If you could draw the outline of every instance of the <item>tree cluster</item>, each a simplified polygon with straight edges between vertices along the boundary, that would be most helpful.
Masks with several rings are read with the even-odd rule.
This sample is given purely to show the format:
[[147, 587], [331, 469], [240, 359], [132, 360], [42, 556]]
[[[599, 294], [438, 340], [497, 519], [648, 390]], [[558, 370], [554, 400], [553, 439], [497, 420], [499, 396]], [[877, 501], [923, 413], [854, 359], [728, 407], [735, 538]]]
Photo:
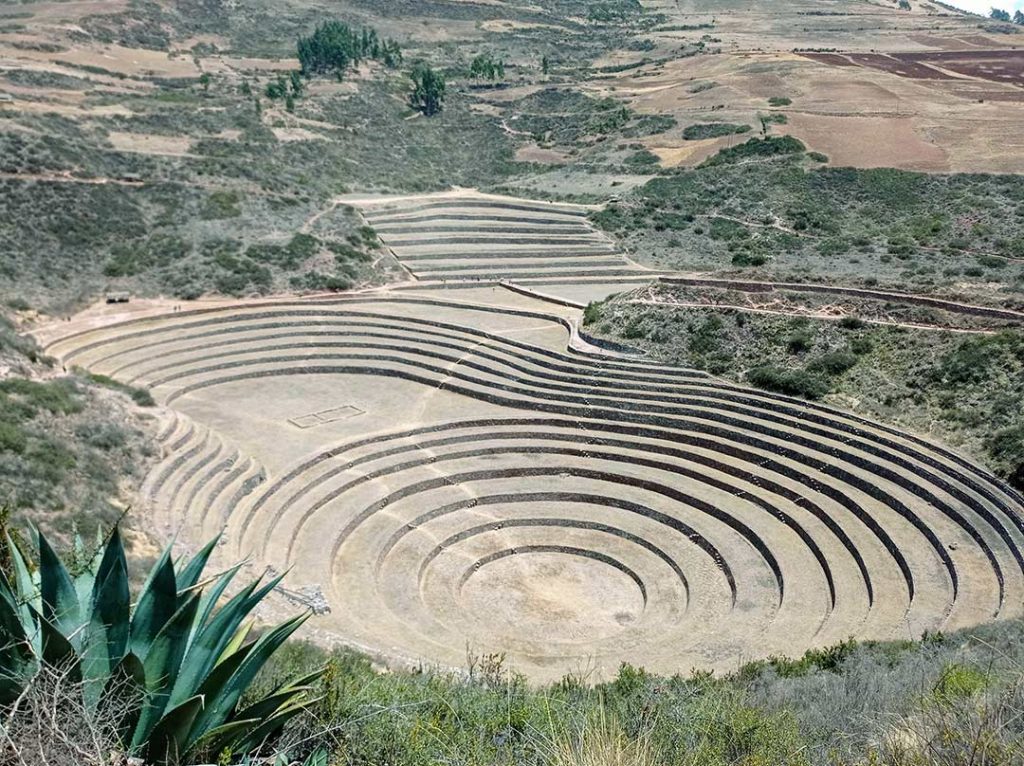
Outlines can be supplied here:
[[446, 89], [445, 79], [442, 74], [425, 65], [421, 64], [415, 67], [411, 73], [414, 86], [410, 98], [411, 105], [428, 117], [436, 114], [441, 111]]
[[286, 78], [282, 73], [278, 75], [277, 79], [270, 82], [266, 85], [265, 92], [266, 97], [272, 100], [284, 99], [287, 111], [294, 111], [295, 99], [301, 97], [304, 87], [300, 72], [292, 70]]
[[470, 69], [471, 76], [476, 79], [484, 78], [493, 81], [499, 79], [504, 79], [505, 73], [505, 62], [494, 58], [488, 53], [481, 53], [473, 59]]
[[1024, 13], [1019, 9], [1015, 11], [1012, 17], [1008, 11], [998, 8], [992, 7], [989, 16], [994, 20], [1004, 22], [1012, 22], [1019, 25], [1024, 25]]
[[340, 76], [349, 68], [357, 65], [364, 60], [378, 60], [390, 67], [398, 66], [402, 60], [402, 52], [397, 42], [389, 39], [381, 39], [375, 30], [365, 27], [360, 30], [338, 21], [329, 21], [319, 24], [311, 35], [298, 38], [297, 51], [302, 73], [308, 76], [318, 74], [333, 73]]

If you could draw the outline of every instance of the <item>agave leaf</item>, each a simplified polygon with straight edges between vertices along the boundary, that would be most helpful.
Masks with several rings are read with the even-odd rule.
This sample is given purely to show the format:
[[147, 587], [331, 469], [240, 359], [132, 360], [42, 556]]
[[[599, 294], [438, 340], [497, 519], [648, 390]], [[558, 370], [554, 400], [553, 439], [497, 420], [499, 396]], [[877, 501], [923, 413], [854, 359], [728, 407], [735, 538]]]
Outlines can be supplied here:
[[24, 554], [9, 533], [5, 532], [5, 539], [7, 550], [9, 551], [14, 568], [14, 585], [21, 600], [28, 601], [37, 595], [35, 585]]
[[77, 529], [77, 525], [76, 523], [73, 539], [73, 548], [76, 562], [85, 562], [86, 552], [84, 541]]
[[73, 582], [65, 566], [41, 532], [37, 532], [38, 537], [41, 604], [41, 616], [53, 627], [70, 639], [83, 623], [78, 595]]
[[186, 652], [186, 640], [199, 603], [199, 594], [192, 594], [189, 598], [159, 632], [152, 643], [144, 663], [147, 699], [133, 738], [133, 745], [140, 745], [158, 723], [168, 706], [172, 690]]
[[[41, 608], [38, 591], [23, 554], [19, 547], [9, 535], [5, 533], [7, 548], [10, 554], [14, 570], [14, 582], [10, 592], [12, 604], [16, 606], [17, 613], [25, 635], [31, 644], [33, 651], [37, 655], [41, 653], [41, 637], [39, 632], [36, 628], [32, 609], [33, 605], [37, 610]], [[4, 631], [1, 635], [13, 635]]]
[[237, 712], [232, 719], [245, 720], [262, 720], [271, 717], [288, 707], [301, 701], [297, 698], [304, 697], [307, 692], [311, 691], [311, 687], [297, 687], [285, 690], [281, 690], [270, 695]]
[[219, 577], [212, 587], [204, 591], [199, 610], [199, 617], [195, 623], [193, 635], [190, 640], [195, 637], [196, 633], [206, 625], [209, 619], [221, 597], [240, 569], [242, 565], [238, 564], [225, 572]]
[[36, 613], [36, 621], [41, 632], [42, 660], [46, 665], [61, 669], [67, 669], [70, 679], [75, 682], [80, 682], [82, 678], [80, 658], [71, 642], [55, 627]]
[[218, 660], [218, 662], [236, 652], [245, 644], [255, 624], [255, 620], [251, 619], [240, 626], [226, 646]]
[[243, 752], [252, 750], [260, 746], [268, 739], [273, 736], [292, 718], [309, 708], [318, 699], [309, 699], [300, 703], [284, 707], [240, 737], [236, 735], [234, 739], [225, 743], [221, 747], [228, 747]]
[[219, 535], [212, 539], [186, 564], [178, 567], [180, 573], [178, 577], [178, 587], [180, 591], [185, 591], [193, 587], [198, 581], [213, 551], [220, 539]]
[[129, 651], [114, 668], [102, 692], [99, 708], [115, 718], [115, 727], [123, 741], [129, 741], [137, 725], [145, 695], [145, 671], [141, 660], [134, 654]]
[[228, 748], [243, 735], [246, 730], [250, 730], [259, 724], [259, 720], [243, 720], [239, 719], [225, 724], [205, 732], [201, 738], [196, 741], [186, 745], [187, 751], [191, 752], [200, 750], [215, 753], [220, 752]]
[[30, 609], [28, 626], [22, 622], [21, 607], [16, 603], [14, 595], [5, 579], [0, 577], [0, 619], [0, 698], [0, 704], [10, 703], [16, 698], [34, 669], [35, 657], [27, 629], [34, 630], [35, 622]]
[[177, 584], [169, 545], [152, 569], [143, 588], [132, 616], [130, 634], [131, 651], [144, 661], [151, 644], [162, 627], [173, 617], [179, 606]]
[[[196, 696], [171, 709], [159, 721], [145, 741], [143, 755], [145, 762], [162, 766], [170, 762], [177, 763], [187, 750], [186, 739], [195, 719], [203, 708], [203, 698]], [[133, 745], [133, 749], [140, 747], [143, 741]]]
[[265, 595], [281, 581], [280, 575], [257, 589], [258, 582], [251, 583], [219, 609], [193, 640], [189, 647], [188, 657], [183, 666], [170, 703], [175, 704], [191, 695], [210, 673], [221, 658], [224, 650], [242, 622]]
[[329, 760], [329, 752], [324, 749], [320, 749], [310, 754], [303, 763], [303, 766], [328, 766]]
[[260, 637], [249, 649], [246, 657], [217, 695], [208, 699], [206, 706], [195, 722], [196, 732], [215, 727], [226, 721], [234, 710], [242, 694], [274, 651], [308, 619], [310, 612], [297, 616], [277, 626]]
[[207, 700], [211, 700], [217, 697], [248, 655], [254, 644], [249, 644], [217, 664], [194, 692], [201, 695]]
[[87, 705], [91, 708], [98, 704], [106, 679], [127, 651], [130, 625], [130, 594], [126, 561], [122, 542], [116, 526], [111, 534], [96, 574], [91, 603], [91, 615], [80, 648], [85, 686], [84, 691]]

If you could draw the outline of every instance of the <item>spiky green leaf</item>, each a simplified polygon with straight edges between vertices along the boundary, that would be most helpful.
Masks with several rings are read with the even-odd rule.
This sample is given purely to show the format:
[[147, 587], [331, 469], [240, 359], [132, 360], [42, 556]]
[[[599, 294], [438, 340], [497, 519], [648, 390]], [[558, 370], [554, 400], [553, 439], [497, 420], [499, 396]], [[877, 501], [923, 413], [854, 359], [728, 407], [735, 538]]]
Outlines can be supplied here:
[[146, 685], [146, 702], [133, 738], [133, 746], [141, 744], [158, 723], [168, 705], [174, 685], [180, 671], [182, 660], [186, 652], [186, 640], [199, 604], [199, 594], [192, 594], [175, 614], [163, 627], [154, 639], [144, 662]]
[[132, 616], [130, 636], [131, 651], [144, 661], [153, 641], [163, 626], [172, 618], [179, 608], [178, 589], [169, 545], [152, 569], [144, 585]]
[[170, 704], [175, 704], [191, 695], [211, 672], [242, 622], [265, 595], [281, 581], [278, 576], [259, 588], [257, 582], [252, 582], [219, 609], [208, 623], [195, 636], [189, 647], [188, 656], [173, 692]]
[[171, 709], [158, 723], [142, 746], [141, 751], [146, 762], [160, 766], [180, 761], [187, 751], [186, 740], [197, 716], [203, 708], [203, 697], [196, 696]]
[[41, 602], [41, 616], [56, 629], [69, 638], [75, 635], [83, 622], [78, 595], [73, 582], [65, 566], [48, 542], [42, 532], [37, 532], [38, 537]]
[[260, 637], [247, 653], [245, 659], [216, 696], [208, 699], [206, 707], [197, 719], [196, 726], [199, 730], [212, 728], [226, 721], [233, 712], [243, 692], [251, 683], [273, 652], [307, 620], [310, 615], [306, 613], [291, 619], [277, 626]]
[[91, 599], [89, 620], [80, 647], [87, 705], [92, 709], [98, 703], [106, 680], [127, 651], [130, 626], [130, 593], [125, 555], [119, 532], [116, 527], [111, 534], [97, 571]]
[[177, 567], [179, 572], [178, 581], [178, 587], [181, 592], [193, 588], [199, 580], [214, 549], [219, 541], [219, 535], [208, 542], [192, 559], [182, 566]]

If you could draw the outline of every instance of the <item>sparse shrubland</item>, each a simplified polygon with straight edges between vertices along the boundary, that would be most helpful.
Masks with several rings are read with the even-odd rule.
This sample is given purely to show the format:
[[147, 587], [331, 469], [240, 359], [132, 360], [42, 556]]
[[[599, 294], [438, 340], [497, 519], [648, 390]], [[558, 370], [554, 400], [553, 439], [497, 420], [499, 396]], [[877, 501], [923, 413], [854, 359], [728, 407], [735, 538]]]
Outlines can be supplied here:
[[943, 288], [973, 284], [969, 299], [1024, 305], [1024, 243], [1018, 230], [1024, 218], [1024, 182], [1021, 177], [968, 174], [933, 175], [888, 169], [863, 170], [819, 166], [822, 156], [811, 156], [795, 139], [767, 137], [725, 149], [697, 168], [668, 171], [592, 216], [596, 223], [622, 239], [631, 254], [652, 266], [689, 271], [744, 269], [760, 275], [785, 279], [885, 285], [942, 293]]
[[[795, 316], [786, 316], [786, 292], [761, 301], [782, 314], [712, 307], [716, 305], [742, 305], [743, 299], [725, 291], [684, 289], [665, 286], [658, 290], [655, 303], [634, 303], [630, 292], [587, 308], [588, 331], [626, 342], [670, 363], [701, 369], [749, 385], [789, 395], [834, 402], [840, 406], [914, 430], [966, 450], [1024, 489], [1024, 409], [1024, 331], [1017, 329], [977, 335], [868, 323], [857, 318], [857, 312], [880, 321], [933, 324], [946, 322], [939, 313], [929, 309], [896, 310], [888, 306], [884, 315], [869, 301], [847, 307], [852, 313], [841, 321], [798, 316], [808, 305], [800, 299], [791, 306]], [[706, 303], [703, 307], [670, 305], [674, 301]]]
[[8, 329], [0, 335], [0, 358], [9, 370], [0, 380], [0, 506], [6, 506], [18, 522], [29, 521], [64, 541], [75, 527], [91, 535], [98, 526], [110, 525], [124, 513], [154, 456], [149, 425], [139, 408], [154, 404], [147, 390], [123, 385], [110, 379], [80, 371], [60, 375], [30, 341]]

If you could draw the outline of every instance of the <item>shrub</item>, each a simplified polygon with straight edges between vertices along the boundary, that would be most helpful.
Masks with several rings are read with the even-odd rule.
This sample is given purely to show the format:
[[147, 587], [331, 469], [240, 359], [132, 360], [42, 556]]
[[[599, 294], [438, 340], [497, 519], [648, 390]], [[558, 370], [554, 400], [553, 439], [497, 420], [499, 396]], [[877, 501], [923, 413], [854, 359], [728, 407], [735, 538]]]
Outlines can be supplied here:
[[773, 96], [768, 99], [769, 105], [773, 107], [789, 106], [792, 102], [790, 98], [781, 96]]
[[806, 147], [797, 139], [790, 136], [770, 136], [763, 138], [753, 138], [740, 145], [723, 149], [703, 163], [702, 167], [716, 166], [756, 157], [765, 158], [797, 154], [804, 152]]
[[204, 205], [200, 212], [201, 218], [205, 220], [219, 220], [240, 216], [242, 212], [238, 205], [241, 200], [241, 195], [236, 191], [214, 191], [208, 196]]
[[786, 338], [786, 346], [789, 353], [794, 354], [802, 353], [810, 349], [814, 344], [813, 338], [807, 330], [798, 330]]
[[73, 381], [65, 379], [43, 382], [34, 381], [23, 378], [9, 378], [0, 382], [0, 393], [9, 395], [21, 401], [32, 410], [43, 409], [53, 414], [71, 414], [81, 411], [83, 405]]
[[791, 370], [769, 365], [749, 369], [747, 375], [747, 380], [756, 387], [788, 395], [817, 400], [829, 392], [829, 384], [820, 377], [804, 370]]
[[150, 407], [155, 406], [155, 401], [149, 391], [145, 389], [125, 384], [108, 376], [83, 370], [79, 368], [75, 368], [75, 372], [83, 376], [91, 382], [126, 394], [138, 405], [142, 407]]
[[809, 362], [806, 368], [809, 372], [832, 376], [841, 375], [854, 367], [859, 361], [855, 353], [840, 351], [823, 354]]
[[1024, 490], [1024, 424], [999, 430], [989, 438], [987, 446], [995, 459], [1003, 467], [1001, 472], [1015, 486], [1019, 489]]
[[751, 131], [751, 126], [744, 124], [718, 123], [704, 123], [687, 126], [682, 133], [682, 137], [686, 140], [697, 140], [715, 138], [731, 135], [741, 134]]
[[27, 436], [17, 425], [7, 422], [0, 422], [0, 452], [5, 452], [21, 453], [25, 451], [27, 444]]
[[944, 667], [938, 680], [935, 684], [932, 692], [935, 699], [947, 703], [959, 699], [973, 696], [984, 690], [989, 684], [989, 679], [985, 674], [974, 668], [954, 663], [950, 663]]

